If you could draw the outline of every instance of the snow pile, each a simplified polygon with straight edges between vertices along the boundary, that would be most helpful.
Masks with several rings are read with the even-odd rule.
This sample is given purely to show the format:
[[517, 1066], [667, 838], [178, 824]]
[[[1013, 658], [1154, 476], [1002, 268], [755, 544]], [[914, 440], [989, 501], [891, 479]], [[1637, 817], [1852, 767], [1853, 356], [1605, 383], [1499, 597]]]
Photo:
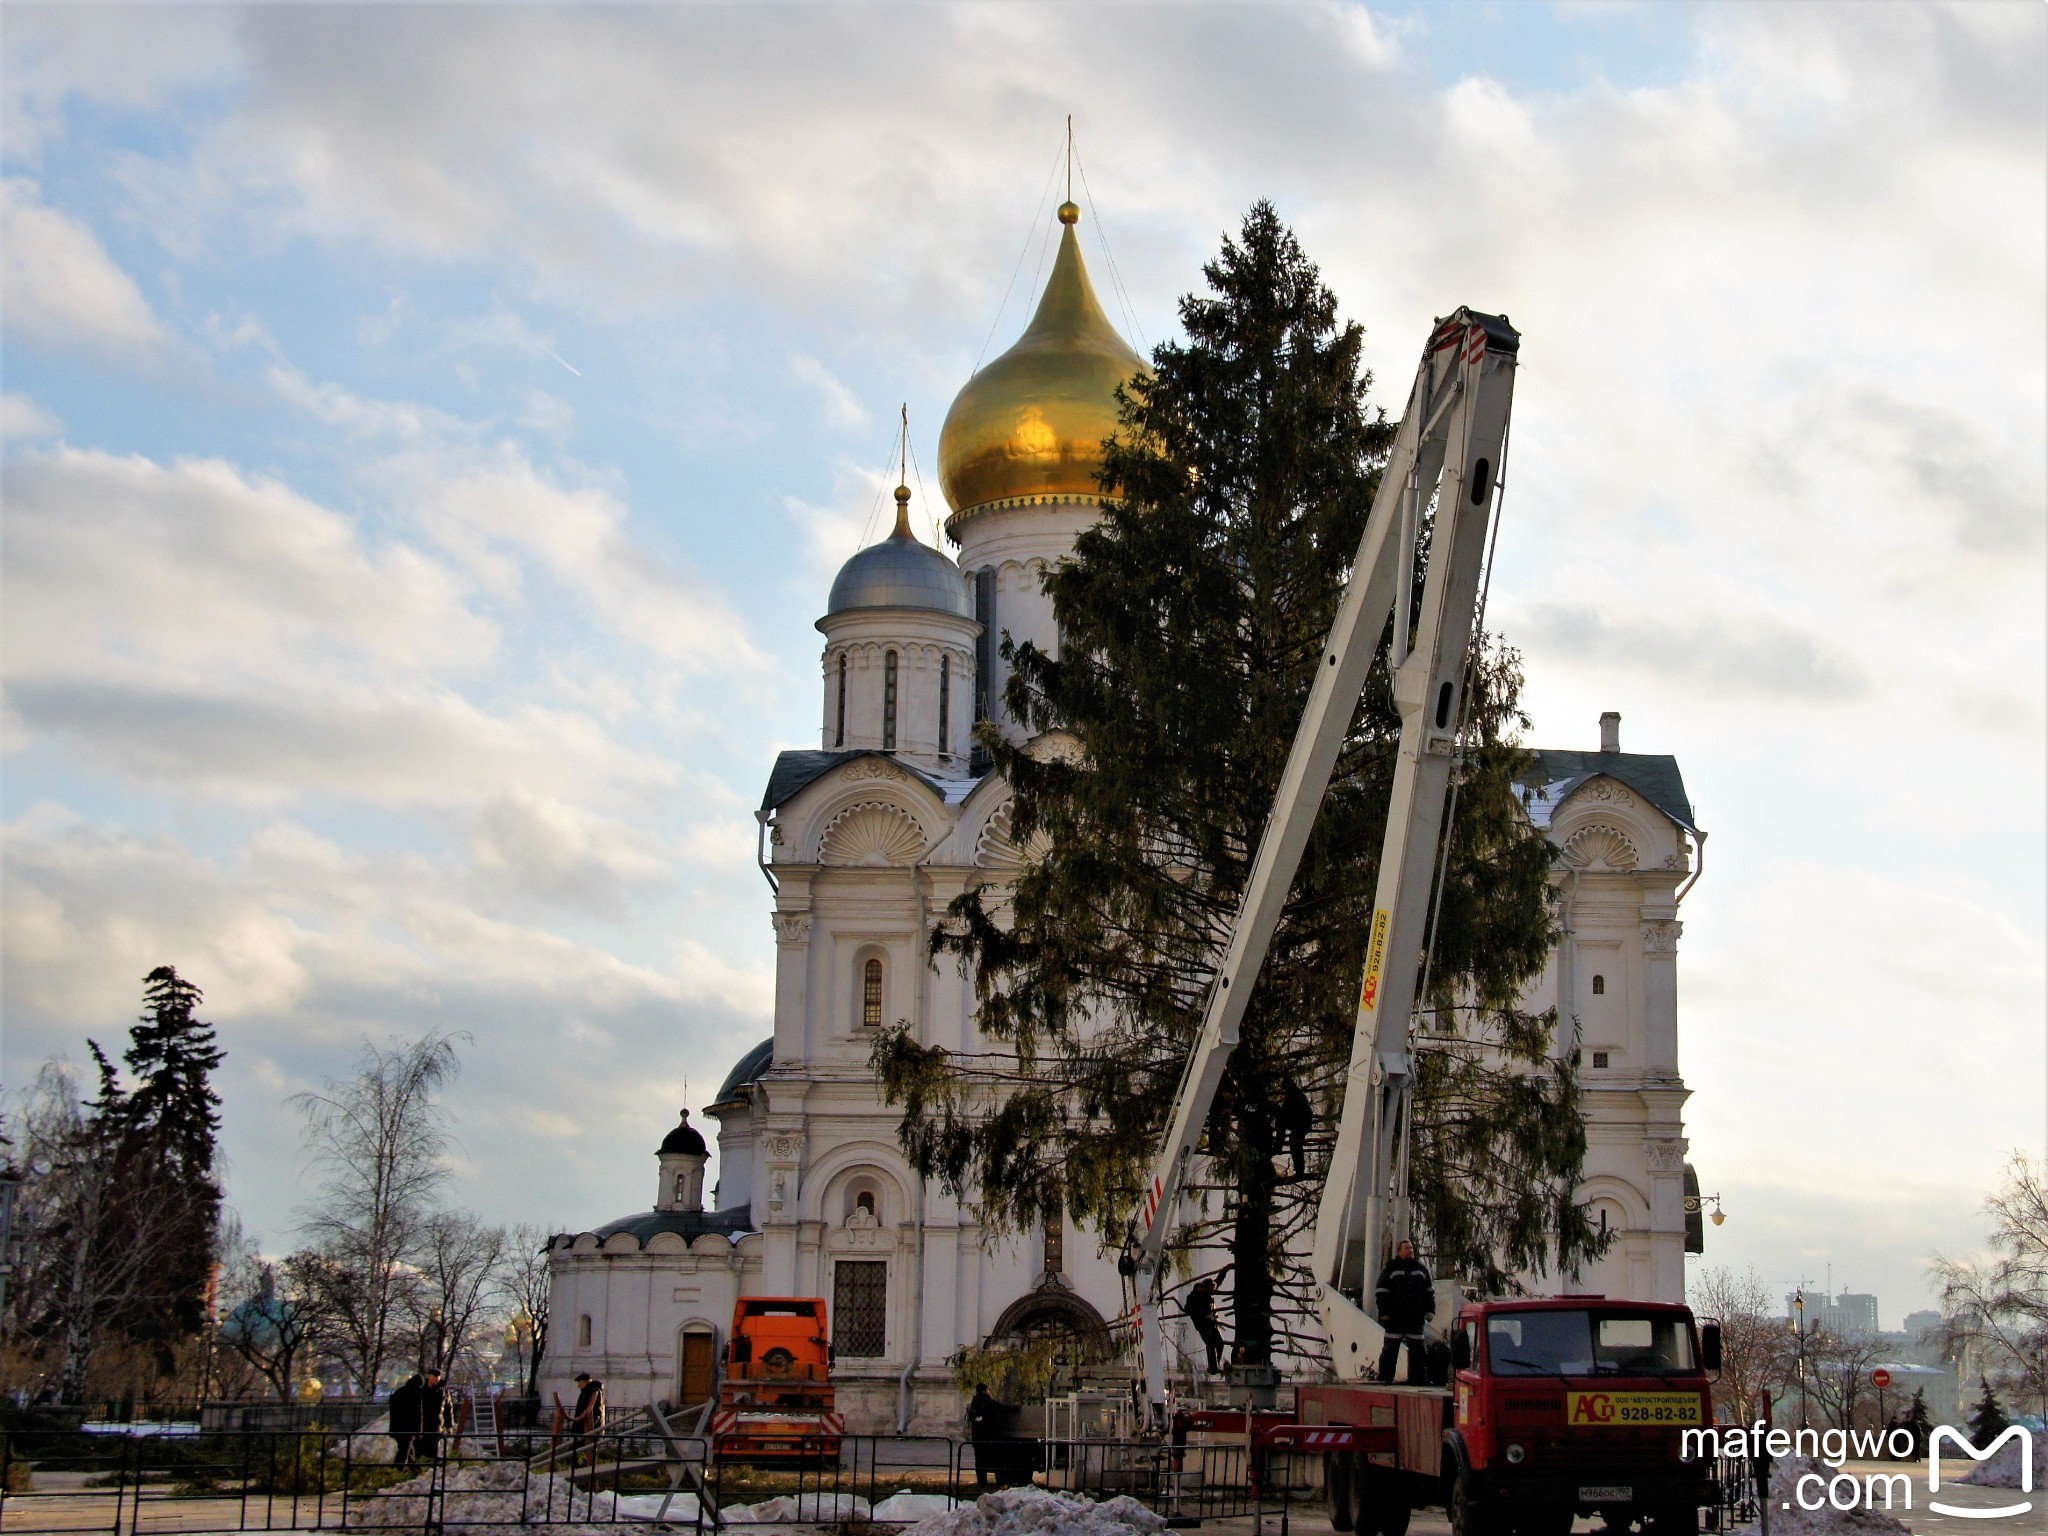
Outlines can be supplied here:
[[946, 1513], [960, 1506], [959, 1502], [943, 1494], [916, 1493], [906, 1489], [874, 1502], [869, 1518], [876, 1523], [905, 1523], [921, 1521], [933, 1516]]
[[[1827, 1485], [1837, 1475], [1846, 1475], [1840, 1469], [1808, 1456], [1788, 1456], [1773, 1459], [1770, 1489], [1770, 1536], [1908, 1536], [1908, 1527], [1883, 1509], [1866, 1507], [1863, 1478], [1856, 1476], [1857, 1492], [1856, 1508], [1844, 1511], [1828, 1502]], [[1810, 1474], [1820, 1481], [1805, 1483], [1804, 1496], [1806, 1503], [1821, 1502], [1821, 1509], [1801, 1508], [1800, 1479]], [[1758, 1526], [1748, 1526], [1731, 1536], [1755, 1536]]]
[[1025, 1486], [986, 1494], [972, 1504], [932, 1516], [911, 1527], [905, 1536], [1155, 1536], [1166, 1528], [1165, 1519], [1124, 1494], [1100, 1503], [1081, 1496]]
[[[1986, 1460], [1973, 1466], [1966, 1474], [1954, 1479], [1960, 1483], [1997, 1488], [2022, 1488], [2022, 1454], [2024, 1439], [2016, 1436], [2001, 1446]], [[2032, 1489], [2048, 1489], [2048, 1434], [2033, 1441], [2033, 1468]], [[1944, 1467], [1950, 1464], [1959, 1453], [1949, 1449], [1944, 1458]]]
[[811, 1492], [793, 1496], [783, 1495], [752, 1505], [723, 1506], [721, 1512], [727, 1523], [833, 1523], [851, 1519], [866, 1520], [870, 1514], [869, 1502], [855, 1495]]
[[[543, 1524], [564, 1536], [588, 1529], [613, 1533], [614, 1497], [611, 1493], [591, 1493], [573, 1488], [564, 1475], [551, 1480], [540, 1474], [528, 1481], [528, 1470], [523, 1463], [505, 1461], [446, 1467], [442, 1475], [438, 1521], [448, 1525], [518, 1527]], [[435, 1474], [428, 1472], [379, 1493], [351, 1497], [347, 1523], [350, 1529], [400, 1530], [424, 1528], [429, 1516]], [[591, 1522], [587, 1527], [574, 1524], [579, 1520]]]
[[351, 1464], [372, 1464], [385, 1465], [393, 1462], [395, 1454], [395, 1443], [388, 1426], [388, 1414], [370, 1421], [348, 1436], [333, 1454], [344, 1455]]

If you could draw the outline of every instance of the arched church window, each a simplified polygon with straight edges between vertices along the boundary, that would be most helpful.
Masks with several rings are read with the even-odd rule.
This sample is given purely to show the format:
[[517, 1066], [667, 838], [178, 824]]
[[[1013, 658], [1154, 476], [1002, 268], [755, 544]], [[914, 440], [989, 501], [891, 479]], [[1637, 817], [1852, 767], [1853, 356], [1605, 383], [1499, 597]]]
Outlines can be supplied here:
[[880, 958], [870, 958], [865, 962], [863, 978], [862, 1026], [871, 1029], [880, 1028], [882, 1021], [882, 997], [883, 967]]
[[1597, 974], [1592, 977], [1592, 995], [1604, 995], [1606, 988], [1604, 975]]
[[898, 655], [892, 650], [885, 654], [884, 673], [883, 745], [884, 751], [895, 751], [897, 742]]
[[950, 656], [942, 656], [939, 681], [938, 747], [942, 754], [950, 752]]
[[838, 657], [834, 748], [844, 747], [846, 728], [846, 708], [848, 661], [847, 655], [843, 650]]

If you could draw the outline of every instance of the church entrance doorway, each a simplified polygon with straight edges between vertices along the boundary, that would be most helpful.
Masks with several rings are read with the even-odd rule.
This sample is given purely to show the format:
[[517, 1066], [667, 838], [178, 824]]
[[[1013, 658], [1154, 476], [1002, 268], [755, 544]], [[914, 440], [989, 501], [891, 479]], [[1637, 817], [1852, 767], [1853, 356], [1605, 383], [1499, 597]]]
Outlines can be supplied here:
[[715, 1389], [715, 1335], [707, 1330], [685, 1331], [681, 1338], [679, 1356], [679, 1406], [686, 1408], [698, 1406], [710, 1400]]

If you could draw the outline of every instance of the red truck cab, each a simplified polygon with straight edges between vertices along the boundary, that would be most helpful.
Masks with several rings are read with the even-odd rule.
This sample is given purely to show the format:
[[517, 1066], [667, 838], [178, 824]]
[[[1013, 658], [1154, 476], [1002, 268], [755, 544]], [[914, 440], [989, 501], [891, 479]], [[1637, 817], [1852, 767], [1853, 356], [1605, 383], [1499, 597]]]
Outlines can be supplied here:
[[[1614, 1532], [1638, 1523], [1646, 1536], [1690, 1536], [1698, 1527], [1698, 1508], [1718, 1498], [1709, 1459], [1686, 1459], [1684, 1432], [1713, 1424], [1709, 1371], [1719, 1369], [1719, 1328], [1700, 1328], [1684, 1305], [1624, 1301], [1583, 1295], [1480, 1302], [1462, 1307], [1450, 1335], [1451, 1381], [1448, 1387], [1363, 1383], [1298, 1388], [1302, 1426], [1348, 1426], [1354, 1433], [1334, 1441], [1326, 1467], [1334, 1526], [1380, 1536], [1403, 1536], [1412, 1507], [1446, 1506], [1458, 1536], [1565, 1536], [1578, 1514], [1598, 1514]], [[1315, 1440], [1289, 1437], [1306, 1448]]]

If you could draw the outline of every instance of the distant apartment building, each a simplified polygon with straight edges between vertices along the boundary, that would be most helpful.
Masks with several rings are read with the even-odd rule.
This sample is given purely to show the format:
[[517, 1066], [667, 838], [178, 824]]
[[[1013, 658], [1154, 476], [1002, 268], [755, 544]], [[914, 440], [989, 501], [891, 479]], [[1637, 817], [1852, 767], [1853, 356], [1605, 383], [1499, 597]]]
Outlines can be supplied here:
[[1871, 1294], [1843, 1292], [1831, 1297], [1819, 1291], [1789, 1293], [1786, 1298], [1787, 1317], [1796, 1321], [1801, 1317], [1801, 1302], [1803, 1297], [1803, 1325], [1806, 1332], [1818, 1331], [1841, 1337], [1879, 1332], [1877, 1296]]

